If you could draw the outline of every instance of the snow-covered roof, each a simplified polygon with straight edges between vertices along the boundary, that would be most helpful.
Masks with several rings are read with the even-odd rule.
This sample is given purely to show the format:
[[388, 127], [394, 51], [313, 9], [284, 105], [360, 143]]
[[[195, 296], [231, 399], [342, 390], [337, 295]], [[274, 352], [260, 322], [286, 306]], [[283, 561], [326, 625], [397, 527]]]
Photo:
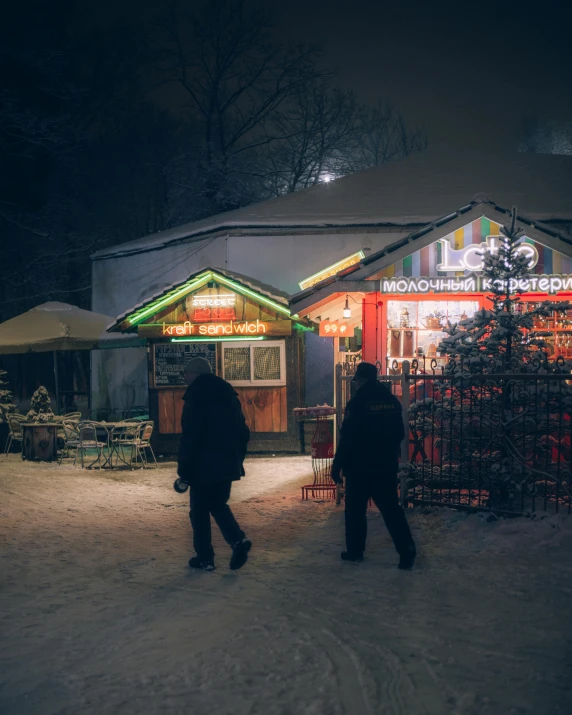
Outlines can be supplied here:
[[299, 233], [318, 230], [357, 229], [361, 227], [425, 225], [450, 212], [452, 208], [465, 205], [477, 195], [489, 198], [498, 205], [510, 207], [516, 204], [522, 213], [534, 220], [547, 221], [572, 221], [572, 156], [490, 152], [428, 150], [390, 163], [301, 191], [224, 213], [102, 250], [93, 255], [94, 259], [158, 250], [173, 243], [199, 239], [221, 232], [235, 234], [260, 231]]
[[119, 336], [113, 337], [105, 334], [104, 328], [112, 320], [110, 316], [89, 311], [70, 304], [52, 301], [39, 305], [26, 312], [8, 320], [0, 324], [0, 354], [20, 354], [30, 352], [48, 352], [66, 350], [88, 350], [97, 348], [126, 347], [138, 346], [144, 343], [135, 336]]

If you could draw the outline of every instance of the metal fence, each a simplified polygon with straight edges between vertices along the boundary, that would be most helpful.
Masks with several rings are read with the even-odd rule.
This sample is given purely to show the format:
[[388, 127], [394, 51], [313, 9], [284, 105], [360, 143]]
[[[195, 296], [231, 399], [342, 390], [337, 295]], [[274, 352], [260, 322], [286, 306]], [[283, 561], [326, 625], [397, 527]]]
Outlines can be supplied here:
[[[570, 513], [572, 509], [570, 460], [572, 448], [572, 379], [570, 374], [497, 374], [469, 375], [462, 371], [451, 373], [433, 365], [428, 373], [416, 360], [410, 365], [405, 360], [400, 374], [380, 375], [379, 379], [387, 383], [401, 402], [407, 438], [402, 445], [401, 494], [403, 503], [481, 509], [508, 514], [524, 514], [541, 511]], [[337, 425], [341, 425], [346, 402], [349, 398], [355, 365], [338, 365], [336, 371], [336, 389]]]

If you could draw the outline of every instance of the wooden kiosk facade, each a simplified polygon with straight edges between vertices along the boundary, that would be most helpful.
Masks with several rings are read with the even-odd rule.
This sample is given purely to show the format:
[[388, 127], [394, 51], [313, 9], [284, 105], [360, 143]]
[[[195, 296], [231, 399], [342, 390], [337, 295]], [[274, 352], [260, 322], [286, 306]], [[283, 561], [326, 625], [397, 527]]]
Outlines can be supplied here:
[[185, 386], [183, 372], [184, 366], [193, 356], [203, 357], [209, 361], [214, 372], [232, 384], [239, 396], [247, 422], [252, 434], [250, 450], [256, 452], [299, 451], [292, 409], [303, 404], [304, 366], [304, 330], [311, 329], [308, 322], [291, 315], [286, 294], [246, 277], [223, 270], [208, 268], [190, 276], [186, 281], [172, 286], [142, 302], [118, 318], [111, 331], [134, 332], [147, 340], [149, 400], [150, 417], [156, 423], [155, 446], [160, 453], [173, 453], [177, 451]]

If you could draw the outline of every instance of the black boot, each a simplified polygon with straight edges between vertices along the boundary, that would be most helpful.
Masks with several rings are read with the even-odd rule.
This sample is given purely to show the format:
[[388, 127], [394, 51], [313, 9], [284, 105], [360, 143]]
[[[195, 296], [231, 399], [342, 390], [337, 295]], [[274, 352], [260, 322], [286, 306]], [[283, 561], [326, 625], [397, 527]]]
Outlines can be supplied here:
[[341, 552], [341, 559], [346, 561], [355, 562], [359, 562], [359, 563], [363, 562], [363, 553], [351, 553], [347, 551]]
[[252, 544], [250, 540], [246, 539], [245, 538], [233, 545], [233, 550], [229, 566], [231, 570], [237, 570], [244, 566], [247, 561], [249, 552], [251, 550]]
[[214, 571], [216, 567], [213, 560], [200, 560], [198, 556], [194, 556], [189, 561], [189, 567], [200, 570], [205, 571]]
[[400, 555], [400, 560], [398, 566], [399, 569], [404, 570], [409, 570], [413, 567], [416, 556], [416, 550], [415, 546], [410, 546], [404, 551]]

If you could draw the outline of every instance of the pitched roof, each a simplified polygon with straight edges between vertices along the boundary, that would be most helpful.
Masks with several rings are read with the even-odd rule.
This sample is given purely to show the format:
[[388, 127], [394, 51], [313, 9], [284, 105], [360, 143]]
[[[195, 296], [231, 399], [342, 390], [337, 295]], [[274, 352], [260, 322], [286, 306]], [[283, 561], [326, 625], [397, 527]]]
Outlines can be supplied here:
[[[170, 285], [159, 292], [148, 297], [119, 316], [107, 327], [107, 331], [113, 332], [133, 329], [135, 324], [133, 321], [140, 322], [142, 313], [149, 310], [151, 305], [161, 300], [165, 305], [169, 304], [170, 299], [175, 300], [186, 293], [184, 288], [188, 287], [188, 292], [201, 287], [211, 280], [215, 280], [223, 276], [232, 281], [240, 287], [254, 291], [261, 298], [267, 298], [279, 306], [278, 310], [289, 316], [288, 294], [249, 277], [223, 269], [203, 268], [183, 281]], [[124, 325], [127, 321], [130, 325]]]
[[270, 285], [236, 272], [225, 269], [216, 268], [211, 270], [217, 273], [227, 276], [227, 277], [251, 288], [255, 291], [264, 295], [279, 303], [283, 304], [287, 306], [289, 301], [289, 294]]
[[448, 213], [452, 207], [465, 205], [477, 195], [486, 196], [501, 206], [517, 205], [522, 212], [534, 220], [551, 221], [572, 221], [572, 156], [564, 156], [517, 153], [427, 150], [423, 152], [301, 191], [217, 215], [99, 251], [93, 255], [93, 259], [157, 250], [174, 243], [201, 239], [222, 232], [228, 234], [278, 232], [300, 233], [379, 226], [422, 226]]
[[[357, 264], [343, 270], [337, 274], [291, 296], [290, 305], [293, 311], [302, 313], [307, 307], [335, 293], [359, 290], [367, 292], [373, 290], [370, 282], [369, 286], [367, 280], [386, 267], [439, 239], [479, 217], [484, 216], [502, 225], [508, 222], [512, 212], [489, 201], [473, 201], [468, 204], [388, 244], [381, 249], [363, 259]], [[533, 221], [529, 216], [524, 216], [518, 211], [517, 224], [524, 229], [527, 237], [563, 254], [572, 257], [572, 236], [540, 221]]]

